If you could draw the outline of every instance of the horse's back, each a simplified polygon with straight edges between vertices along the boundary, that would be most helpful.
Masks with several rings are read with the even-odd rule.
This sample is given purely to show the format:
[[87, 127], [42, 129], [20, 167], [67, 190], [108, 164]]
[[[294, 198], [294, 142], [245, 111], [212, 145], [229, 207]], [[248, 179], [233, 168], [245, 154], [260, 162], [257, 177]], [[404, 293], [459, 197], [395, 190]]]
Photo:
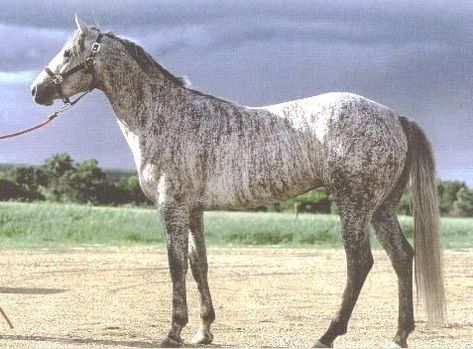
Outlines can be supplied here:
[[378, 133], [380, 128], [387, 127], [389, 130], [384, 129], [382, 133], [388, 132], [397, 133], [398, 138], [402, 129], [399, 119], [399, 114], [388, 107], [364, 97], [356, 94], [343, 92], [333, 92], [324, 94], [287, 102], [262, 107], [257, 109], [264, 109], [291, 121], [293, 126], [300, 129], [311, 130], [320, 142], [324, 143], [331, 140], [329, 135], [335, 132], [357, 132], [361, 129], [368, 129]]
[[369, 192], [372, 197], [380, 199], [387, 194], [395, 184], [405, 166], [407, 150], [407, 139], [403, 131], [399, 118], [400, 114], [383, 105], [361, 96], [350, 93], [339, 93], [335, 92], [265, 107], [263, 108], [290, 120], [294, 127], [311, 133], [317, 141], [318, 149], [313, 150], [318, 153], [320, 176], [326, 186], [339, 196], [359, 196], [360, 192]]

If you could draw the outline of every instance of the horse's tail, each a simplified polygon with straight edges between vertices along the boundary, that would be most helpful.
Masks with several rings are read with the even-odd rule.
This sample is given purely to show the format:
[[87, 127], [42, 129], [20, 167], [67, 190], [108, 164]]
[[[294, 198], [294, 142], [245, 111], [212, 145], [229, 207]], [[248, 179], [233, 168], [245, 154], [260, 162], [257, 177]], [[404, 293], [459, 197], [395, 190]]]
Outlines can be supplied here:
[[428, 316], [428, 323], [432, 325], [445, 325], [446, 307], [440, 235], [439, 228], [439, 213], [435, 169], [435, 163], [430, 143], [421, 128], [414, 122], [401, 116], [400, 121], [408, 140], [408, 157], [410, 164], [410, 181], [412, 210], [414, 221], [415, 276], [416, 285], [418, 293], [425, 300]]

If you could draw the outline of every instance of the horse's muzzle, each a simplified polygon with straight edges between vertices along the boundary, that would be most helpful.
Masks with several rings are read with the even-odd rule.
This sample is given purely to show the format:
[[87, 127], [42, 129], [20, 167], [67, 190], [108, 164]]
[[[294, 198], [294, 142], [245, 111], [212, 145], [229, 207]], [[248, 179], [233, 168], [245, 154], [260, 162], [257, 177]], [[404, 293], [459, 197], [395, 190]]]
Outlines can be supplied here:
[[37, 85], [33, 85], [31, 88], [31, 93], [33, 97], [35, 102], [41, 105], [45, 105], [48, 106], [52, 104], [53, 104], [53, 100], [54, 90], [49, 84], [44, 87], [41, 87]]

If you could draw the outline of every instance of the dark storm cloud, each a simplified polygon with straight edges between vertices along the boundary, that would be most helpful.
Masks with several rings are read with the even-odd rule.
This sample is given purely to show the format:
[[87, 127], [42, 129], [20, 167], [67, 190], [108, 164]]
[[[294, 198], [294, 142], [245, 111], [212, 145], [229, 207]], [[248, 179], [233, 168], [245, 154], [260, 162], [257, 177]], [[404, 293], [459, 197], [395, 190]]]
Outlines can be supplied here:
[[51, 29], [27, 27], [15, 25], [7, 25], [0, 22], [0, 71], [23, 71], [32, 69], [47, 63], [52, 54], [63, 45], [67, 34], [61, 31]]
[[72, 1], [53, 0], [33, 2], [24, 0], [12, 1], [2, 1], [3, 10], [0, 14], [0, 22], [19, 25], [55, 28], [70, 28], [71, 15], [77, 12], [90, 20], [97, 19], [102, 25], [125, 26], [168, 26], [178, 24], [205, 24], [225, 18], [258, 18], [262, 20], [273, 18], [283, 18], [304, 22], [327, 20], [335, 22], [381, 23], [388, 33], [396, 33], [405, 28], [416, 26], [421, 32], [423, 27], [431, 27], [435, 24], [443, 28], [436, 33], [430, 32], [440, 39], [448, 38], [449, 33], [445, 31], [445, 23], [453, 28], [469, 22], [473, 6], [463, 1], [374, 1], [370, 0], [360, 1], [288, 1], [284, 0], [258, 1], [140, 1], [90, 0]]
[[[0, 52], [0, 71], [29, 69], [48, 52], [59, 48], [73, 29], [73, 15], [78, 12], [91, 24], [98, 22], [102, 28], [109, 29], [138, 38], [156, 54], [165, 54], [184, 47], [208, 49], [220, 48], [224, 45], [237, 46], [249, 41], [288, 41], [317, 42], [372, 46], [400, 46], [415, 43], [421, 45], [441, 45], [471, 48], [470, 39], [473, 33], [470, 23], [473, 6], [466, 5], [458, 6], [453, 2], [417, 2], [413, 5], [407, 2], [351, 1], [182, 1], [43, 1], [32, 5], [31, 1], [2, 1], [3, 10], [0, 14], [1, 31]], [[16, 45], [11, 45], [11, 38], [16, 38]]]

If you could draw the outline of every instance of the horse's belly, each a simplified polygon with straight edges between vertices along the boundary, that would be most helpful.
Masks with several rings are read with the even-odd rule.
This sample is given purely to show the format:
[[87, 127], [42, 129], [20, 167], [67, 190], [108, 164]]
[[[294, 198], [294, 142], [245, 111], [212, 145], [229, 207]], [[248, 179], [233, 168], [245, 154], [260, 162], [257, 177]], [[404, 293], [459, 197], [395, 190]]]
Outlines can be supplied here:
[[281, 202], [295, 196], [305, 192], [321, 185], [321, 181], [309, 171], [298, 171], [296, 168], [291, 175], [283, 175], [275, 166], [272, 172], [267, 172], [263, 171], [252, 173], [253, 172], [241, 173], [236, 172], [227, 176], [221, 176], [208, 183], [204, 205], [206, 209], [239, 209], [255, 207], [267, 204]]

